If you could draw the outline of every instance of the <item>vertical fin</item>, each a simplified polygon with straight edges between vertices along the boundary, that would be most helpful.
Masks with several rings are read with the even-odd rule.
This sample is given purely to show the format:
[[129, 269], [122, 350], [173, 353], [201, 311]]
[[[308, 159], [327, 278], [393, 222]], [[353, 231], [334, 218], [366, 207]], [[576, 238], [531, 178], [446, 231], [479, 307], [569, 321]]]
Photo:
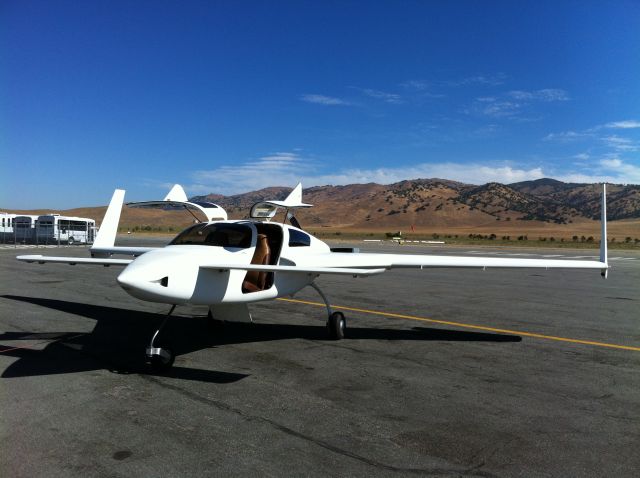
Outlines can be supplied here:
[[117, 189], [114, 192], [92, 248], [106, 248], [113, 247], [115, 242], [120, 216], [125, 194], [125, 190]]
[[284, 201], [287, 205], [294, 205], [301, 204], [302, 202], [302, 185], [303, 184], [299, 183], [297, 185], [290, 193]]
[[188, 202], [187, 196], [184, 190], [181, 185], [175, 184], [167, 195], [165, 196], [164, 201]]
[[605, 278], [607, 278], [608, 265], [607, 242], [607, 228], [606, 205], [606, 183], [603, 183], [602, 195], [601, 216], [601, 229], [600, 252], [600, 262], [606, 264], [607, 268], [603, 268], [601, 271], [601, 275]]

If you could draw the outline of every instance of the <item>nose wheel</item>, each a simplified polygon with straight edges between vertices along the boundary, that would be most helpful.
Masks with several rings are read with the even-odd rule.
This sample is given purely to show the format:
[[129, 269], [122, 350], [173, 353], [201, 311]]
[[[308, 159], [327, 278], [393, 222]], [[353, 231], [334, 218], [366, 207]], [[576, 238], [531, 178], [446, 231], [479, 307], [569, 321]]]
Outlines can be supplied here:
[[146, 361], [148, 365], [150, 365], [153, 370], [160, 372], [165, 371], [171, 368], [175, 359], [175, 353], [169, 348], [147, 347], [146, 352]]

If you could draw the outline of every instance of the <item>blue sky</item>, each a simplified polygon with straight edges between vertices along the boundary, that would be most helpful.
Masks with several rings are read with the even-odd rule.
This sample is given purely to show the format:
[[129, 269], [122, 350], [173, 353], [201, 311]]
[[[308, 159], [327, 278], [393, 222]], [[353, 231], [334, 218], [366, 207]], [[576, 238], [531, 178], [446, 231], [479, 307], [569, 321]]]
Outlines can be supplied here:
[[4, 208], [60, 208], [105, 204], [115, 187], [126, 188], [128, 199], [161, 199], [174, 181], [183, 184], [188, 194], [242, 192], [267, 186], [341, 184], [373, 181], [383, 183], [418, 177], [441, 177], [479, 184], [490, 181], [512, 182], [549, 176], [567, 181], [640, 183], [640, 3], [636, 1], [522, 1], [255, 2], [219, 1], [5, 1], [0, 4], [0, 157], [1, 169], [0, 206]]

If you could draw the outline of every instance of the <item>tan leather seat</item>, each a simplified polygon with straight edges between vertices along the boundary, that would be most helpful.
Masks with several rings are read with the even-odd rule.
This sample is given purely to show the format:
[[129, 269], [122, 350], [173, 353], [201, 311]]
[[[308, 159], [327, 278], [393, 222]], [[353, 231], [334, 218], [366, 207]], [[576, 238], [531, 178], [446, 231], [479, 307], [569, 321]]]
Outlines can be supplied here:
[[[251, 292], [257, 292], [265, 289], [266, 281], [268, 272], [264, 271], [248, 271], [243, 282], [242, 288], [244, 293]], [[251, 264], [264, 265], [269, 265], [271, 253], [266, 234], [258, 234], [255, 252], [251, 262]]]

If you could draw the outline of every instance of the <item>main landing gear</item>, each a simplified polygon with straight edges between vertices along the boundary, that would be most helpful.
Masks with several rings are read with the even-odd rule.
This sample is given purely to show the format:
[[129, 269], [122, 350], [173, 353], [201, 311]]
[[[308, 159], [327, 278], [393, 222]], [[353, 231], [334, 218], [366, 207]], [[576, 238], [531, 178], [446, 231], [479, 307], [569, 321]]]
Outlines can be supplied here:
[[340, 340], [344, 338], [346, 329], [346, 319], [343, 313], [338, 311], [332, 311], [331, 307], [325, 295], [319, 287], [314, 283], [309, 284], [317, 291], [322, 298], [325, 304], [327, 310], [328, 318], [326, 326], [328, 331], [329, 337], [334, 340]]
[[150, 344], [146, 349], [146, 361], [154, 371], [161, 372], [167, 371], [173, 364], [175, 359], [175, 355], [172, 349], [167, 346], [161, 347], [157, 347], [155, 343], [159, 334], [168, 321], [176, 306], [177, 305], [173, 305], [168, 313], [164, 318], [152, 338]]

